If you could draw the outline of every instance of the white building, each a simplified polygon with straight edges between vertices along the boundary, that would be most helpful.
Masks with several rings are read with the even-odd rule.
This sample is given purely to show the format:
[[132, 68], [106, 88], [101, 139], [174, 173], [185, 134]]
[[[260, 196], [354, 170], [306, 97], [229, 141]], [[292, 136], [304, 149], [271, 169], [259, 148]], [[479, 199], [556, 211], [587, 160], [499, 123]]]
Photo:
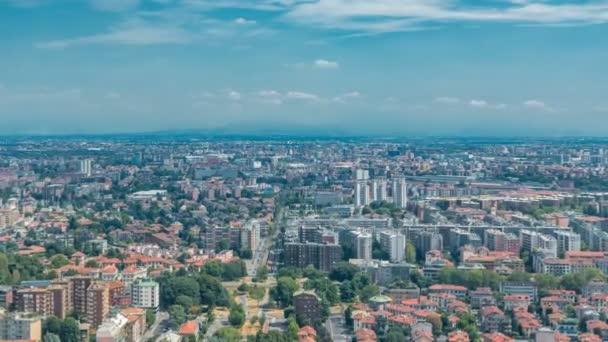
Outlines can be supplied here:
[[357, 169], [356, 172], [356, 180], [368, 180], [369, 178], [369, 171], [365, 169]]
[[247, 250], [254, 251], [257, 249], [260, 238], [260, 225], [257, 220], [253, 220], [244, 225], [241, 231], [241, 250]]
[[387, 188], [386, 179], [382, 178], [377, 178], [379, 179], [374, 179], [371, 184], [371, 192], [372, 200], [375, 201], [385, 201], [387, 198]]
[[379, 233], [379, 238], [380, 244], [382, 249], [388, 253], [389, 253], [391, 262], [396, 263], [403, 261], [405, 258], [405, 252], [406, 240], [405, 236], [397, 232], [387, 231], [383, 231]]
[[535, 250], [542, 250], [546, 256], [556, 258], [558, 254], [557, 244], [557, 240], [553, 237], [536, 232], [528, 230], [521, 230], [520, 232], [521, 246], [522, 250], [527, 251], [531, 253]]
[[92, 173], [92, 163], [91, 159], [85, 159], [80, 161], [80, 172], [84, 174], [88, 177], [90, 177]]
[[131, 297], [133, 306], [141, 308], [152, 308], [156, 309], [159, 305], [160, 297], [159, 289], [160, 289], [159, 283], [151, 280], [146, 280], [133, 283]]
[[400, 208], [407, 208], [407, 193], [406, 180], [403, 178], [397, 178], [393, 180], [393, 185], [392, 189], [393, 193], [393, 201], [396, 206]]
[[358, 259], [363, 259], [368, 260], [372, 259], [372, 234], [363, 232], [358, 232], [356, 238], [356, 255]]
[[565, 231], [557, 231], [556, 234], [558, 252], [575, 251], [580, 251], [581, 247], [581, 238], [579, 234], [573, 232]]
[[360, 207], [367, 205], [371, 202], [370, 199], [370, 194], [369, 187], [366, 181], [357, 181], [355, 187], [355, 197], [354, 202], [355, 206]]

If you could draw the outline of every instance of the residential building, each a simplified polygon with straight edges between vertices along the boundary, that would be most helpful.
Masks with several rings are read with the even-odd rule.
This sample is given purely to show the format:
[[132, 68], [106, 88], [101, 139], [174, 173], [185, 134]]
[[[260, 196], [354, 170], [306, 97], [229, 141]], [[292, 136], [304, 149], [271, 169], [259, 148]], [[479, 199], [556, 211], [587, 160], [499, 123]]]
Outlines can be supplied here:
[[406, 240], [405, 236], [395, 231], [383, 231], [379, 233], [379, 241], [382, 249], [389, 254], [391, 262], [399, 263], [405, 259], [405, 252]]
[[407, 208], [407, 189], [406, 182], [405, 178], [394, 178], [392, 185], [392, 189], [393, 203], [399, 208]]
[[106, 284], [102, 282], [93, 282], [87, 290], [86, 301], [86, 318], [88, 323], [93, 327], [99, 327], [108, 314], [110, 310], [109, 299], [109, 290]]
[[0, 340], [5, 341], [18, 340], [40, 342], [42, 339], [42, 320], [40, 316], [36, 315], [28, 315], [18, 313], [0, 316]]
[[294, 310], [297, 316], [301, 321], [306, 322], [312, 324], [321, 319], [321, 303], [319, 298], [314, 291], [309, 291], [301, 290], [293, 294], [295, 295], [293, 296], [294, 306]]
[[159, 283], [151, 280], [139, 280], [132, 285], [132, 305], [135, 307], [141, 308], [158, 309], [160, 302], [160, 288]]

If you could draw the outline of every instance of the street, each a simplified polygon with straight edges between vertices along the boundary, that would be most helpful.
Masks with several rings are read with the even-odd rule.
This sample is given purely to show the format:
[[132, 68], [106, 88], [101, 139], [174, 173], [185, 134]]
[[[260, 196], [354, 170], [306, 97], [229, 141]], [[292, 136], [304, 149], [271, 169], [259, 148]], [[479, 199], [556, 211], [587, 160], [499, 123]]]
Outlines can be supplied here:
[[349, 331], [345, 325], [345, 322], [343, 314], [333, 314], [330, 315], [326, 324], [329, 333], [331, 337], [334, 342], [351, 342], [351, 336], [349, 335]]
[[159, 311], [156, 315], [156, 320], [154, 324], [148, 329], [147, 329], [145, 334], [144, 335], [141, 340], [146, 341], [151, 339], [155, 336], [165, 331], [158, 331], [160, 327], [165, 325], [165, 324], [169, 318], [169, 314], [167, 312]]

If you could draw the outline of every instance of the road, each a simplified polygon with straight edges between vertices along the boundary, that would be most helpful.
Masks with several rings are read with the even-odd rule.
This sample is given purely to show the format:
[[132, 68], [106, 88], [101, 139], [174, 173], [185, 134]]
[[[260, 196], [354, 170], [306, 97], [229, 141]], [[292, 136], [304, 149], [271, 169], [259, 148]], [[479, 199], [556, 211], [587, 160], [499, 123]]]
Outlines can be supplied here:
[[327, 323], [326, 321], [326, 326], [331, 337], [334, 342], [350, 342], [352, 337], [349, 335], [349, 331], [346, 327], [344, 318], [344, 314], [333, 314], [329, 316]]
[[168, 324], [169, 315], [167, 312], [159, 311], [156, 315], [156, 320], [154, 324], [148, 329], [147, 329], [145, 334], [144, 335], [141, 340], [146, 341], [151, 339], [155, 336], [161, 334], [158, 330], [161, 325], [164, 326], [167, 322]]

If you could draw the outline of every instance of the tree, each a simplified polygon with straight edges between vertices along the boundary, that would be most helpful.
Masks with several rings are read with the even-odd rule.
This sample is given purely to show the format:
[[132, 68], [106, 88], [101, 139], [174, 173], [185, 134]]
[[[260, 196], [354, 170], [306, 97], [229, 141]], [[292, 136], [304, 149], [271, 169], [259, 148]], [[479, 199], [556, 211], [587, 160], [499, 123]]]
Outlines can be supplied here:
[[378, 286], [377, 285], [373, 285], [369, 284], [362, 288], [359, 294], [359, 297], [362, 302], [366, 302], [372, 297], [378, 295], [380, 291]]
[[147, 309], [145, 313], [146, 324], [148, 328], [149, 327], [152, 326], [156, 321], [156, 314], [154, 310]]
[[267, 280], [268, 274], [269, 273], [268, 269], [265, 265], [261, 265], [263, 266], [258, 267], [256, 271], [256, 280], [261, 281], [263, 281], [262, 282]]
[[176, 305], [180, 305], [184, 307], [186, 309], [190, 308], [193, 304], [193, 301], [191, 297], [184, 295], [179, 295], [176, 299], [175, 301]]
[[359, 269], [358, 267], [347, 262], [338, 262], [332, 271], [329, 276], [330, 279], [335, 281], [342, 282], [345, 280], [352, 280], [354, 276], [358, 273]]
[[43, 323], [43, 332], [45, 333], [49, 333], [59, 335], [61, 332], [61, 327], [63, 323], [63, 321], [57, 317], [55, 316], [49, 316]]
[[233, 305], [230, 310], [230, 313], [228, 318], [231, 325], [235, 326], [236, 327], [241, 327], [245, 321], [246, 318], [245, 313], [242, 306], [240, 305]]
[[52, 333], [47, 333], [44, 335], [43, 342], [61, 342], [60, 336], [56, 334]]
[[340, 286], [340, 298], [342, 302], [351, 302], [355, 299], [356, 295], [355, 288], [354, 290], [352, 282], [347, 280], [347, 281], [342, 282]]
[[179, 305], [173, 305], [169, 307], [170, 321], [170, 325], [174, 328], [178, 327], [185, 322], [186, 322], [187, 318], [185, 310], [183, 306]]
[[292, 303], [293, 299], [293, 295], [299, 288], [299, 286], [295, 279], [288, 277], [280, 277], [277, 281], [277, 285], [271, 289], [270, 294], [271, 298], [277, 302], [281, 307], [286, 307]]
[[57, 254], [50, 258], [51, 268], [55, 269], [69, 264], [69, 260], [68, 259], [65, 255], [61, 254]]
[[409, 240], [406, 244], [405, 253], [405, 257], [407, 262], [412, 264], [416, 263], [416, 248]]
[[79, 324], [74, 318], [69, 317], [64, 320], [62, 326], [61, 324], [61, 328], [60, 337], [62, 342], [80, 342], [80, 331]]
[[85, 263], [85, 267], [90, 268], [98, 268], [100, 267], [96, 260], [90, 260]]
[[240, 330], [232, 327], [224, 327], [222, 328], [221, 328], [216, 332], [214, 336], [219, 338], [220, 340], [218, 341], [227, 342], [240, 342], [241, 340], [241, 335]]

